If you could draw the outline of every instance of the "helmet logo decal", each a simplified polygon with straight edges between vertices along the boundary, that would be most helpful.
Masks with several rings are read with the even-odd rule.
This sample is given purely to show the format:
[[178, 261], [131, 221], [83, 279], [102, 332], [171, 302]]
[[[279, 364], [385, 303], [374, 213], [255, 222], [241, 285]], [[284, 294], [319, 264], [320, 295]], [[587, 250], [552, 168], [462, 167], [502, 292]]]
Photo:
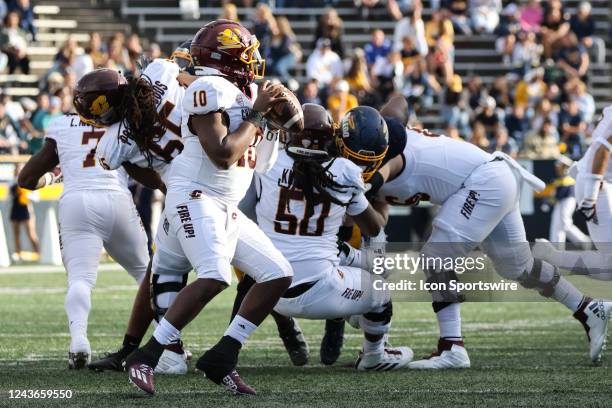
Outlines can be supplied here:
[[101, 116], [108, 112], [110, 108], [110, 104], [107, 100], [105, 95], [100, 95], [93, 101], [91, 105], [90, 110], [93, 115]]
[[219, 49], [231, 49], [242, 48], [242, 44], [239, 36], [240, 32], [238, 28], [233, 29], [227, 28], [218, 34], [217, 39], [220, 44]]
[[354, 129], [355, 125], [353, 116], [349, 116], [342, 119], [342, 137], [347, 139], [350, 135], [350, 129]]

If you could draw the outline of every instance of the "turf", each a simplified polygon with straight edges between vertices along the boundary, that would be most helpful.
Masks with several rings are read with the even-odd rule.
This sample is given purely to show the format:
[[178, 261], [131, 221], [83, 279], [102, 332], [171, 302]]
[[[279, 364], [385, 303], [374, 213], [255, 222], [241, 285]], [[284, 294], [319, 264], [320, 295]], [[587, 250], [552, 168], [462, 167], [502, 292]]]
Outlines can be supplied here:
[[[259, 391], [256, 397], [233, 397], [195, 372], [176, 377], [156, 377], [158, 394], [153, 398], [141, 396], [128, 382], [125, 373], [99, 373], [67, 370], [65, 358], [69, 342], [63, 304], [65, 277], [62, 272], [36, 273], [26, 267], [15, 273], [0, 272], [0, 406], [58, 406], [121, 407], [258, 406], [273, 407], [332, 406], [336, 407], [377, 406], [443, 406], [447, 407], [474, 406], [612, 406], [612, 355], [597, 368], [590, 364], [584, 331], [564, 307], [551, 303], [471, 303], [463, 306], [463, 328], [472, 363], [470, 370], [425, 372], [407, 370], [389, 373], [357, 373], [350, 367], [362, 342], [359, 332], [348, 327], [342, 355], [334, 367], [324, 367], [318, 364], [318, 346], [323, 332], [323, 322], [300, 320], [311, 347], [311, 361], [306, 367], [292, 367], [271, 321], [266, 321], [249, 341], [241, 355], [239, 369], [244, 378]], [[94, 295], [89, 334], [94, 355], [113, 350], [120, 344], [136, 287], [125, 272], [113, 270], [101, 272]], [[429, 303], [396, 303], [391, 339], [393, 344], [411, 346], [418, 357], [431, 352], [437, 337], [437, 330]], [[231, 287], [218, 297], [184, 332], [184, 340], [196, 358], [222, 335], [227, 323], [234, 291]], [[70, 389], [73, 393], [71, 400], [9, 400], [7, 392], [12, 389]]]

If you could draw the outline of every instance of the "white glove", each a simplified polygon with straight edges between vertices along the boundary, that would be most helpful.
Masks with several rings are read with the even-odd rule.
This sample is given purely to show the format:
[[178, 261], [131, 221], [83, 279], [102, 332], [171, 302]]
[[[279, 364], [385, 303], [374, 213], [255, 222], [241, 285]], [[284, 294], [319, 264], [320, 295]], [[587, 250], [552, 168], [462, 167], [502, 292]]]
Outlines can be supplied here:
[[589, 174], [591, 173], [585, 175], [584, 187], [583, 191], [584, 197], [578, 205], [578, 211], [584, 216], [587, 221], [591, 221], [595, 224], [598, 224], [598, 220], [595, 205], [597, 201], [599, 192], [603, 178], [603, 176], [598, 174]]

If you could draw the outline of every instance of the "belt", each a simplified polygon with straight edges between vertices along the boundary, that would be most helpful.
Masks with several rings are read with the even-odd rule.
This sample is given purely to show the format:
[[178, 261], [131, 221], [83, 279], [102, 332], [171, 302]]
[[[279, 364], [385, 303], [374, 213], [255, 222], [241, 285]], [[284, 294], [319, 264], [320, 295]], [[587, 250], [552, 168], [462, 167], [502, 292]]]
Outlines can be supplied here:
[[284, 298], [295, 298], [303, 294], [315, 285], [318, 281], [317, 279], [317, 281], [307, 282], [299, 284], [288, 289], [281, 297]]

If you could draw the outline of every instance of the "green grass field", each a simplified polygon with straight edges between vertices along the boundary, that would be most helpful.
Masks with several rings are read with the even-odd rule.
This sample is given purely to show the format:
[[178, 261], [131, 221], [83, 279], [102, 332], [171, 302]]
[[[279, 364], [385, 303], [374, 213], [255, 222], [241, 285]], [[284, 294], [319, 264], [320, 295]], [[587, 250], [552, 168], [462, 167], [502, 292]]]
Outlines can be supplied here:
[[[0, 271], [0, 406], [88, 406], [92, 407], [155, 406], [163, 407], [252, 406], [278, 407], [323, 406], [345, 407], [366, 406], [442, 406], [446, 407], [471, 406], [612, 406], [612, 353], [600, 367], [592, 367], [588, 357], [588, 346], [582, 328], [563, 307], [552, 303], [471, 303], [463, 306], [463, 329], [472, 362], [470, 370], [425, 372], [404, 370], [390, 373], [358, 373], [351, 368], [361, 343], [360, 333], [348, 327], [343, 353], [335, 367], [323, 367], [318, 362], [318, 347], [323, 331], [323, 321], [299, 321], [311, 346], [311, 361], [306, 367], [292, 367], [270, 319], [261, 326], [242, 351], [239, 368], [244, 378], [259, 391], [256, 397], [234, 397], [196, 373], [175, 377], [156, 376], [158, 394], [152, 398], [142, 396], [129, 384], [125, 373], [101, 373], [68, 370], [66, 361], [69, 339], [63, 305], [65, 278], [63, 271], [42, 273], [25, 266], [16, 271]], [[94, 355], [113, 350], [120, 344], [136, 287], [124, 271], [101, 271], [94, 293], [89, 335]], [[391, 339], [393, 344], [411, 346], [418, 357], [430, 353], [437, 339], [437, 329], [430, 305], [426, 303], [396, 303]], [[184, 341], [196, 358], [222, 335], [228, 320], [235, 289], [229, 288], [212, 303], [184, 332]], [[8, 400], [10, 389], [69, 389], [74, 393], [71, 400]]]

